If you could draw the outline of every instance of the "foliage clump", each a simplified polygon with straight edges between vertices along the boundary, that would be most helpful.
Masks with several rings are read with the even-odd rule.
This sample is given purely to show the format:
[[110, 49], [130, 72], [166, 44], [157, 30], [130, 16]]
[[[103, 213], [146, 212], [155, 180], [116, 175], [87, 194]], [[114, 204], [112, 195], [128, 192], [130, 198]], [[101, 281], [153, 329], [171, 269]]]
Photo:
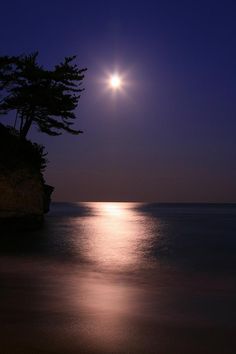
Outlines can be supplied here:
[[81, 86], [84, 76], [85, 68], [80, 68], [74, 62], [76, 56], [65, 57], [63, 61], [57, 65], [51, 70], [46, 69], [38, 63], [38, 52], [29, 55], [13, 56], [0, 56], [0, 114], [5, 115], [12, 111], [16, 112], [16, 118], [14, 128], [18, 129], [20, 137], [25, 139], [29, 131], [33, 124], [42, 132], [53, 136], [60, 135], [63, 130], [73, 134], [81, 134], [82, 130], [73, 129], [72, 126], [76, 117], [75, 112], [82, 90]]
[[14, 128], [10, 127], [6, 127], [0, 123], [0, 171], [13, 171], [23, 169], [29, 170], [33, 173], [42, 173], [46, 167], [47, 161], [46, 157], [47, 153], [44, 152], [44, 146], [37, 144], [25, 139], [23, 141], [20, 137], [19, 133]]

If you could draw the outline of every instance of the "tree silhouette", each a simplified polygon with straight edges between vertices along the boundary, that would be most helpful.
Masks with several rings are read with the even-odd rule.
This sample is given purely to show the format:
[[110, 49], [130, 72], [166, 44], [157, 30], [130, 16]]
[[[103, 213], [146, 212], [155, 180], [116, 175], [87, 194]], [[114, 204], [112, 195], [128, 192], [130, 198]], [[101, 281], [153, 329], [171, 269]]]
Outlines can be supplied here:
[[74, 62], [76, 56], [66, 57], [63, 62], [55, 66], [53, 70], [47, 70], [38, 64], [37, 60], [38, 52], [29, 55], [15, 56], [4, 56], [0, 57], [0, 114], [6, 114], [11, 111], [16, 111], [16, 117], [14, 127], [19, 126], [19, 133], [21, 138], [25, 139], [32, 125], [36, 124], [39, 130], [50, 135], [60, 135], [62, 130], [76, 135], [83, 131], [71, 129], [76, 117], [74, 111], [78, 104], [83, 87], [81, 88], [82, 81], [84, 77], [84, 72], [88, 69], [80, 69]]

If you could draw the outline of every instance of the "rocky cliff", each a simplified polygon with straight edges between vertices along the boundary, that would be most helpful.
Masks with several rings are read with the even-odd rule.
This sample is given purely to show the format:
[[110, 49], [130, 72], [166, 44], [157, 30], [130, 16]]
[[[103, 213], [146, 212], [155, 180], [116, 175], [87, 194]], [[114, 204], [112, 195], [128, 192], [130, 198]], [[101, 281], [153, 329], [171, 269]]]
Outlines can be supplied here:
[[42, 223], [44, 213], [49, 210], [50, 198], [53, 188], [45, 184], [42, 172], [46, 162], [42, 147], [29, 141], [22, 141], [15, 131], [0, 125], [0, 226], [9, 227], [32, 228], [37, 227]]

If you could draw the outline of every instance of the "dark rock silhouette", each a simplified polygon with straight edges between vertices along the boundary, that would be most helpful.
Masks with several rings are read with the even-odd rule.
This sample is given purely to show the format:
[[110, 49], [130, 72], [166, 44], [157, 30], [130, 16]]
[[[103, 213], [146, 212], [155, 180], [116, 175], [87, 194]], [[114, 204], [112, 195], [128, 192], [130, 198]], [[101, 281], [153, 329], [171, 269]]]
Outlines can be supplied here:
[[40, 226], [43, 221], [43, 214], [49, 211], [50, 199], [51, 194], [54, 188], [45, 184], [42, 172], [46, 164], [45, 154], [41, 145], [34, 144], [27, 140], [22, 140], [17, 132], [0, 124], [0, 223], [1, 227], [20, 228], [29, 229]]
[[48, 213], [50, 209], [51, 197], [52, 192], [54, 191], [54, 187], [51, 186], [47, 184], [44, 184], [44, 201], [43, 205], [44, 213]]

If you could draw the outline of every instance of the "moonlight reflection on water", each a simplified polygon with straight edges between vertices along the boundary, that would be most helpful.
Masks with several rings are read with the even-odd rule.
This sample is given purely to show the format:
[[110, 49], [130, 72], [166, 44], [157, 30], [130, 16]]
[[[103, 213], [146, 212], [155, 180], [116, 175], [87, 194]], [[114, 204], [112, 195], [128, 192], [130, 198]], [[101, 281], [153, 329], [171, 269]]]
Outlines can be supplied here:
[[[79, 230], [73, 227], [76, 230], [73, 236], [74, 247], [79, 249], [80, 253], [92, 264], [96, 264], [97, 269], [108, 269], [116, 272], [120, 270], [131, 269], [136, 270], [149, 265], [150, 261], [149, 252], [152, 245], [153, 237], [158, 238], [158, 234], [153, 232], [155, 227], [157, 231], [157, 223], [154, 224], [151, 218], [147, 215], [141, 215], [128, 203], [86, 203], [85, 205], [93, 210], [92, 215], [77, 220]], [[81, 228], [83, 233], [81, 236]]]
[[[235, 276], [235, 233], [236, 227], [235, 208], [187, 206], [156, 206], [139, 203], [82, 203], [78, 204], [56, 204], [48, 218], [44, 228], [40, 231], [10, 238], [1, 239], [0, 276], [1, 285], [0, 300], [0, 333], [1, 351], [5, 353], [19, 353], [30, 354], [38, 352], [49, 353], [152, 353], [199, 354], [199, 348], [204, 347], [204, 353], [222, 354], [227, 345], [236, 334], [235, 321], [236, 305]], [[214, 238], [214, 250], [210, 247]]]

